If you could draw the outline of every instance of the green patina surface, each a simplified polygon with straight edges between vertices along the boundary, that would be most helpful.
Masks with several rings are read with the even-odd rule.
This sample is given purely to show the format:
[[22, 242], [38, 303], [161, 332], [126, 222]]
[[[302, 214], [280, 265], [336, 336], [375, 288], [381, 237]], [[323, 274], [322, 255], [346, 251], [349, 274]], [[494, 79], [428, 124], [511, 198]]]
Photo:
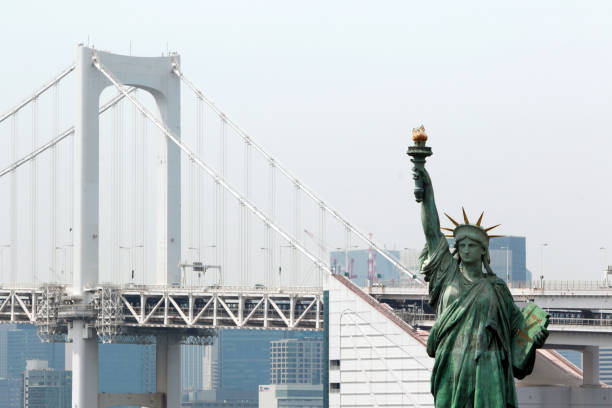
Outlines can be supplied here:
[[417, 157], [424, 146], [423, 128], [419, 149], [409, 149], [408, 154], [413, 157], [415, 186], [415, 198], [421, 203], [422, 222], [427, 242], [420, 259], [422, 272], [429, 283], [430, 305], [436, 310], [437, 318], [428, 338], [427, 352], [435, 361], [431, 379], [431, 389], [437, 408], [497, 408], [518, 407], [514, 379], [521, 379], [532, 372], [535, 360], [535, 349], [542, 346], [548, 334], [546, 330], [547, 316], [543, 311], [531, 303], [523, 313], [515, 304], [505, 282], [497, 277], [491, 269], [488, 247], [489, 236], [486, 229], [480, 226], [482, 215], [476, 224], [470, 224], [464, 211], [464, 225], [449, 218], [454, 224], [455, 247], [452, 252], [440, 229], [440, 223], [435, 203], [431, 180], [425, 168], [425, 157]]

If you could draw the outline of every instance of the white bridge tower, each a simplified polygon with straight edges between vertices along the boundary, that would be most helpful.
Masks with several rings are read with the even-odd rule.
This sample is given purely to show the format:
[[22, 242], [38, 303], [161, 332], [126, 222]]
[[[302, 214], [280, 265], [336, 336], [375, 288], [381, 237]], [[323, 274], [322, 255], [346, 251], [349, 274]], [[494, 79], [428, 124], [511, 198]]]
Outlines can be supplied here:
[[[175, 55], [154, 58], [117, 55], [79, 46], [77, 51], [76, 68], [76, 103], [74, 157], [74, 267], [73, 296], [80, 297], [82, 304], [90, 303], [86, 289], [95, 287], [98, 283], [99, 269], [99, 120], [100, 96], [103, 90], [113, 84], [93, 65], [94, 58], [110, 69], [121, 83], [148, 91], [155, 99], [165, 126], [175, 136], [180, 136], [180, 80], [172, 71], [179, 62], [179, 57]], [[169, 285], [180, 282], [181, 225], [180, 212], [180, 153], [179, 148], [164, 137], [159, 139], [157, 155], [157, 185], [156, 260], [155, 277], [150, 284]], [[93, 327], [85, 320], [74, 320], [68, 335], [72, 342], [66, 349], [72, 356], [66, 356], [73, 372], [72, 404], [74, 408], [96, 407], [98, 403], [98, 338]], [[166, 357], [157, 359], [157, 391], [166, 394], [167, 407], [180, 406], [180, 345], [167, 337], [157, 341], [158, 354]]]

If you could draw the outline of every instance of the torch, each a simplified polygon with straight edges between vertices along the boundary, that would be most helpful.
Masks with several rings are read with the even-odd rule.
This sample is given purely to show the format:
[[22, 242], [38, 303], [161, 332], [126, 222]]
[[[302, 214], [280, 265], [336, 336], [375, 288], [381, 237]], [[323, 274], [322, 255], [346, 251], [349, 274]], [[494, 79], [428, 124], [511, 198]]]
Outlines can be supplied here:
[[[407, 155], [411, 156], [411, 161], [414, 165], [413, 169], [424, 171], [425, 167], [426, 158], [432, 155], [431, 147], [425, 146], [427, 138], [423, 124], [418, 128], [414, 128], [412, 131], [412, 138], [414, 142], [414, 145], [408, 147]], [[424, 195], [424, 181], [422, 177], [418, 177], [415, 181], [415, 187], [414, 191], [417, 202], [422, 202]]]

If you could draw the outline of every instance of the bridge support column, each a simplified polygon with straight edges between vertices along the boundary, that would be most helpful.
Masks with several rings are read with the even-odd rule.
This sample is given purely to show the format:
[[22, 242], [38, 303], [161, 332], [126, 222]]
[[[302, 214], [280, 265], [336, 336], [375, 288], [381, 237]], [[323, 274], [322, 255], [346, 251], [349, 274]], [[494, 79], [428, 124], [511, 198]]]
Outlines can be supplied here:
[[583, 386], [600, 386], [599, 371], [599, 347], [595, 346], [586, 346], [582, 354], [583, 358]]
[[69, 330], [69, 336], [72, 340], [72, 408], [96, 408], [98, 401], [98, 340], [94, 329], [90, 327], [83, 321], [74, 321], [72, 326]]
[[165, 407], [179, 407], [181, 404], [181, 353], [180, 344], [173, 336], [165, 335], [157, 336], [156, 351], [156, 392], [165, 394], [166, 403]]

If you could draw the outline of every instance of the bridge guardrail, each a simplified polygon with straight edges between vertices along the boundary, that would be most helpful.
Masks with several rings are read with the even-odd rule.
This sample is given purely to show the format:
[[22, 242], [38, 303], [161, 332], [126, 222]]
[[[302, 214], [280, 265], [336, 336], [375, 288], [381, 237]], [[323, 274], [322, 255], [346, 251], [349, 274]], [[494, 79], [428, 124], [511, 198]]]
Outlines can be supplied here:
[[[612, 291], [612, 281], [596, 280], [535, 280], [530, 282], [518, 281], [510, 281], [507, 286], [511, 289], [554, 290], [563, 291], [570, 291], [607, 290]], [[371, 286], [375, 287], [423, 288], [423, 286], [413, 281], [406, 282], [388, 281], [378, 281]]]
[[[551, 317], [548, 324], [555, 326], [577, 326], [600, 327], [612, 327], [612, 319], [602, 318], [567, 318]], [[419, 325], [419, 323], [432, 322], [436, 319], [436, 314], [416, 313], [409, 311], [395, 311], [396, 315], [409, 324], [414, 325]]]

